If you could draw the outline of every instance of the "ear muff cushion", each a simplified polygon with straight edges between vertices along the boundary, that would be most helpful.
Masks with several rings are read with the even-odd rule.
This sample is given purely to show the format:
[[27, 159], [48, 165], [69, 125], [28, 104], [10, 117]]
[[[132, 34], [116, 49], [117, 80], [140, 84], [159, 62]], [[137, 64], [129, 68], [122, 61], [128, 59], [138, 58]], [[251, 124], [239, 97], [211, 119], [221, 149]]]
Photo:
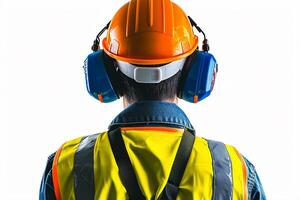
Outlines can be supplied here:
[[111, 102], [119, 98], [115, 91], [105, 68], [104, 57], [104, 52], [102, 49], [91, 54], [86, 58], [84, 68], [85, 72], [85, 76], [87, 89], [90, 95], [104, 103]]
[[217, 65], [216, 60], [213, 55], [207, 52], [200, 51], [196, 50], [191, 56], [186, 66], [185, 79], [181, 84], [181, 92], [179, 97], [189, 102], [196, 103], [200, 101], [209, 96], [213, 88], [215, 77], [216, 69]]
[[181, 76], [178, 84], [177, 95], [180, 98], [182, 98], [183, 88], [185, 84], [186, 80], [187, 79], [193, 57], [196, 52], [195, 50], [191, 55], [187, 57], [185, 63], [181, 72]]
[[121, 73], [118, 68], [118, 65], [115, 59], [111, 57], [103, 51], [104, 63], [105, 69], [107, 73], [112, 86], [114, 90], [119, 99], [122, 95], [123, 96], [122, 84], [122, 80], [120, 76], [120, 72]]

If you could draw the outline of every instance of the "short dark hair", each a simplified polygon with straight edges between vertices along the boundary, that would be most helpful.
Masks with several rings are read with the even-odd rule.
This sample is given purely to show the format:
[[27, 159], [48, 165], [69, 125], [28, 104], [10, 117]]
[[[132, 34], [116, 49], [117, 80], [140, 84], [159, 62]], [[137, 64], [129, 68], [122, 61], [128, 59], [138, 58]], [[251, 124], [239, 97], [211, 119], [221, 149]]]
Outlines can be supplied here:
[[178, 71], [176, 74], [169, 78], [158, 83], [139, 83], [123, 74], [123, 73], [119, 71], [119, 72], [121, 79], [122, 84], [122, 88], [121, 88], [123, 96], [130, 102], [132, 102], [144, 100], [162, 100], [171, 99], [176, 98], [179, 79], [180, 79], [181, 71]]
[[[161, 100], [172, 99], [176, 97], [177, 93], [177, 87], [178, 89], [182, 71], [178, 71], [176, 74], [169, 78], [158, 83], [139, 83], [132, 79], [128, 77], [119, 70], [118, 69], [118, 65], [116, 61], [105, 53], [104, 54], [104, 59], [106, 70], [109, 75], [112, 84], [119, 96], [125, 96], [130, 103], [138, 101], [147, 100]], [[153, 65], [157, 67], [162, 65]]]

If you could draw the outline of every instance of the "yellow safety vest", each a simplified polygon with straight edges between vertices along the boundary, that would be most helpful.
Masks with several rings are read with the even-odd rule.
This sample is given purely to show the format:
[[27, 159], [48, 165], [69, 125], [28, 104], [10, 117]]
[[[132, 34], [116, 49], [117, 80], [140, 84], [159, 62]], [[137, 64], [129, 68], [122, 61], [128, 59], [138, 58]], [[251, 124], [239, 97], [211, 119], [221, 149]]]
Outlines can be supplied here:
[[[79, 186], [88, 189], [87, 197], [97, 200], [121, 200], [128, 199], [127, 191], [123, 185], [119, 175], [119, 169], [114, 157], [107, 132], [78, 138], [64, 143], [56, 153], [53, 163], [52, 172], [54, 189], [57, 200], [76, 200], [76, 191]], [[244, 160], [241, 154], [232, 146], [199, 137], [196, 136], [192, 150], [179, 186], [179, 190], [176, 200], [188, 200], [192, 199], [199, 200], [248, 200], [247, 179], [247, 168]], [[120, 129], [124, 143], [135, 173], [142, 193], [147, 200], [158, 199], [164, 188], [168, 180], [172, 165], [183, 134], [184, 129], [164, 127], [128, 127]], [[87, 182], [80, 185], [75, 181], [79, 178]]]

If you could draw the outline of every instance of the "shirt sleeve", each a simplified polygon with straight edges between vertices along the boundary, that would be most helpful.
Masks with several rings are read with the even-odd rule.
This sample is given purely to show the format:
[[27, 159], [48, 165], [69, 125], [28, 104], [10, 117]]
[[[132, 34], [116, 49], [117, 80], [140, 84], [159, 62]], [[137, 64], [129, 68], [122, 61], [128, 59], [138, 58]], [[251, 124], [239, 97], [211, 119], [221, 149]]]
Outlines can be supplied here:
[[53, 186], [52, 177], [52, 165], [55, 154], [56, 153], [52, 153], [48, 158], [45, 171], [44, 172], [41, 182], [39, 194], [39, 200], [56, 200]]
[[251, 162], [244, 157], [245, 162], [247, 166], [248, 172], [248, 190], [249, 200], [266, 200], [266, 198], [261, 182], [254, 166]]

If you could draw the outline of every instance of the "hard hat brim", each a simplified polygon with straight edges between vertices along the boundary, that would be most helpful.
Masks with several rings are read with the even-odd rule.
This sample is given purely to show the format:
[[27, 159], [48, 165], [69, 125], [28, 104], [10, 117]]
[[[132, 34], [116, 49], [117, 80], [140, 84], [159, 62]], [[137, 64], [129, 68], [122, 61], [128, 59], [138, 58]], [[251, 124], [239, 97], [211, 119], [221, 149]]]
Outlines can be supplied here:
[[133, 64], [148, 65], [152, 65], [163, 64], [171, 62], [187, 57], [193, 53], [196, 49], [198, 46], [198, 38], [196, 35], [195, 40], [195, 42], [192, 48], [188, 51], [182, 54], [176, 55], [171, 57], [159, 58], [131, 58], [118, 55], [115, 54], [111, 52], [107, 46], [106, 38], [103, 39], [102, 42], [103, 49], [107, 55], [108, 54], [111, 57], [117, 60], [119, 60]]

